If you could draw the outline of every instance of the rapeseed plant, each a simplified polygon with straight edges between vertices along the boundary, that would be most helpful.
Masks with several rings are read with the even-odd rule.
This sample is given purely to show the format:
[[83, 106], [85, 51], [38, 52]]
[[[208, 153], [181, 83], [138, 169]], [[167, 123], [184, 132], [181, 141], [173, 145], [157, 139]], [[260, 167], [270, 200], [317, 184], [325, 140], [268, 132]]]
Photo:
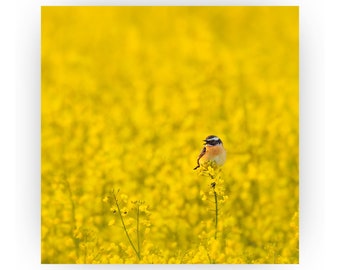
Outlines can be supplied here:
[[[299, 263], [299, 76], [298, 7], [259, 7], [42, 7], [41, 52], [42, 64], [41, 85], [41, 263], [127, 264], [132, 263], [229, 263], [234, 264]], [[220, 134], [228, 151], [228, 160], [220, 170], [209, 164], [199, 175], [192, 170], [196, 163], [197, 144], [205, 134]]]
[[[148, 217], [150, 213], [147, 206], [145, 206], [145, 202], [140, 200], [132, 201], [128, 207], [127, 200], [127, 196], [124, 194], [119, 194], [121, 195], [118, 200], [119, 189], [118, 191], [112, 190], [110, 194], [104, 198], [104, 202], [108, 202], [110, 206], [110, 210], [113, 214], [117, 214], [121, 222], [124, 231], [130, 245], [139, 260], [143, 259], [141, 256], [142, 252], [141, 248], [142, 234], [142, 230], [141, 225], [145, 226], [147, 228], [143, 228], [144, 233], [149, 231], [150, 221], [149, 223]], [[134, 232], [136, 236], [134, 242], [131, 235]], [[136, 211], [135, 216], [131, 216], [131, 212]], [[111, 219], [109, 225], [113, 225], [114, 223]], [[141, 219], [143, 215], [143, 221]]]
[[219, 204], [220, 203], [224, 202], [227, 197], [225, 193], [224, 181], [221, 175], [221, 168], [213, 161], [208, 161], [201, 165], [199, 170], [199, 174], [204, 176], [208, 176], [211, 181], [210, 185], [210, 189], [208, 193], [208, 195], [205, 193], [201, 191], [202, 198], [204, 201], [207, 200], [207, 197], [213, 197], [215, 226], [215, 232], [214, 237], [216, 240], [217, 236], [218, 226]]

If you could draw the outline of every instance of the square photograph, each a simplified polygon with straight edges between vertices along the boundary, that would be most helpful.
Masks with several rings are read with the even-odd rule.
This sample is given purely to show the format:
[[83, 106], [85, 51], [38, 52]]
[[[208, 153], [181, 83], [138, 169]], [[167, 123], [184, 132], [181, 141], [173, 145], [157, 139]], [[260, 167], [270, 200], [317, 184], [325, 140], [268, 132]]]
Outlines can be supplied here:
[[41, 263], [46, 264], [299, 264], [299, 6], [49, 6], [42, 6], [41, 11]]

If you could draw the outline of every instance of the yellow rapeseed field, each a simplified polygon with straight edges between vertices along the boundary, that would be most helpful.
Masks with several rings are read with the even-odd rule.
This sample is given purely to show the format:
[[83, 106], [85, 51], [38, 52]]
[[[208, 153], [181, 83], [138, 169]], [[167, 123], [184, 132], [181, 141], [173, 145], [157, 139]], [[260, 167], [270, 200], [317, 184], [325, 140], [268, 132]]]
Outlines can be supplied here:
[[[166, 264], [277, 264], [294, 264], [299, 262], [299, 31], [299, 7], [42, 7], [42, 65], [41, 114], [42, 118], [41, 143], [41, 263]], [[220, 169], [212, 163], [202, 167], [198, 172], [193, 169], [207, 135], [218, 135], [228, 152], [226, 164]]]

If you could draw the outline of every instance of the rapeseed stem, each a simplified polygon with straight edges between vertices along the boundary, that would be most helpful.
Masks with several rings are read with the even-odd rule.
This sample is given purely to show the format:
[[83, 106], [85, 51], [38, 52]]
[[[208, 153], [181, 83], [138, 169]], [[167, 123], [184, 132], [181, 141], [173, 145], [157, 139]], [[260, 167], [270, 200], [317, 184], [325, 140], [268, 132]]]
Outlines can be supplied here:
[[139, 225], [139, 211], [137, 211], [137, 232], [138, 246], [138, 250], [137, 250], [130, 237], [125, 224], [123, 216], [121, 212], [121, 210], [115, 193], [113, 191], [113, 198], [115, 203], [117, 207], [118, 213], [126, 235], [130, 244], [139, 260], [141, 259], [140, 251], [139, 246], [139, 229], [138, 231]]
[[218, 219], [218, 205], [217, 194], [215, 190], [215, 188], [213, 188], [214, 192], [215, 206], [215, 239], [217, 239], [217, 235]]

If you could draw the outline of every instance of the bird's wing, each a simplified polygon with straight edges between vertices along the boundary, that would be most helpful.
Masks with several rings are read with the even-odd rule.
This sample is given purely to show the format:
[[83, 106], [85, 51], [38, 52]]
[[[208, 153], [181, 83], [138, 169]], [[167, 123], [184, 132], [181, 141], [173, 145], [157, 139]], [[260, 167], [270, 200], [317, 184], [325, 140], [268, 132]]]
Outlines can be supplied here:
[[206, 152], [206, 147], [204, 147], [199, 155], [197, 160], [197, 164], [199, 164], [193, 169], [195, 170], [200, 167], [200, 165], [199, 161], [201, 158]]

